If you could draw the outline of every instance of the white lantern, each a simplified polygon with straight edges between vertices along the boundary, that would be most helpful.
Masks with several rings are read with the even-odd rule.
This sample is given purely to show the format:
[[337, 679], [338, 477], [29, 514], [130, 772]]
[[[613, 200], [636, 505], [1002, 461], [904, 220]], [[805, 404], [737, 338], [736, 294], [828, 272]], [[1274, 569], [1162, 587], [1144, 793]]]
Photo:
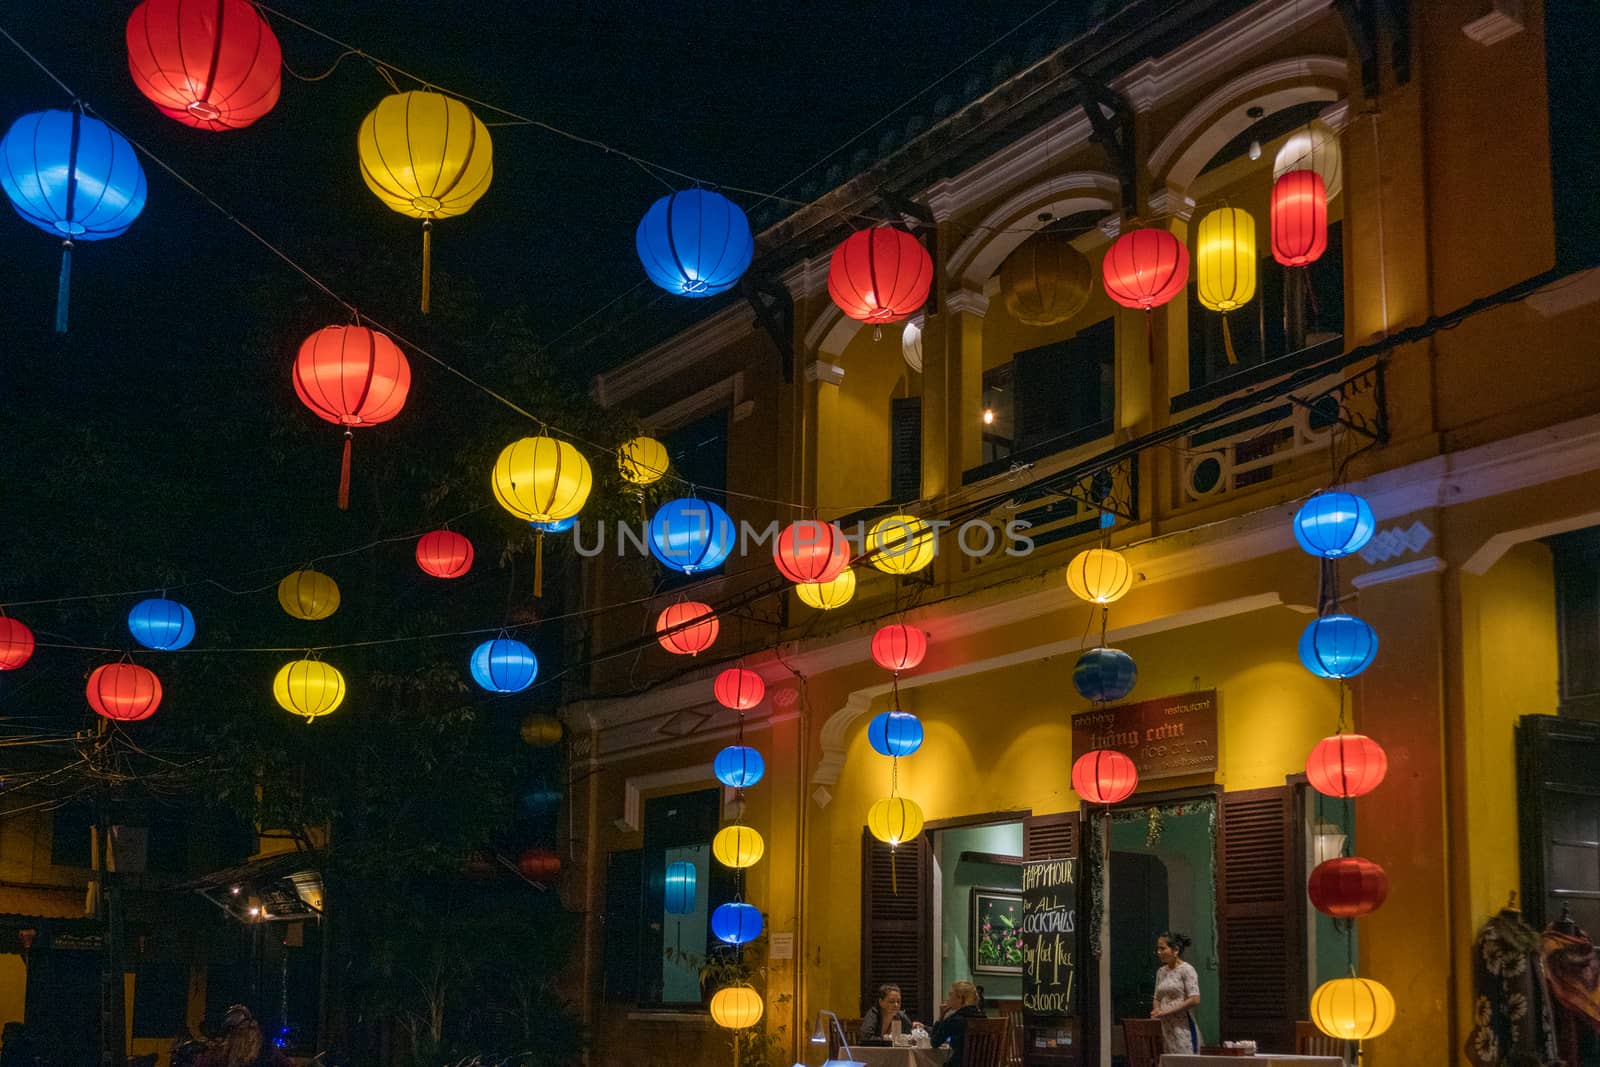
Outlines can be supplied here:
[[1286, 140], [1276, 155], [1273, 170], [1274, 182], [1291, 170], [1312, 170], [1322, 177], [1328, 201], [1333, 200], [1342, 187], [1342, 169], [1339, 136], [1333, 129], [1319, 119], [1313, 119], [1309, 124], [1294, 131]]
[[906, 323], [903, 329], [901, 342], [903, 358], [914, 372], [921, 373], [923, 368], [923, 320], [920, 315]]

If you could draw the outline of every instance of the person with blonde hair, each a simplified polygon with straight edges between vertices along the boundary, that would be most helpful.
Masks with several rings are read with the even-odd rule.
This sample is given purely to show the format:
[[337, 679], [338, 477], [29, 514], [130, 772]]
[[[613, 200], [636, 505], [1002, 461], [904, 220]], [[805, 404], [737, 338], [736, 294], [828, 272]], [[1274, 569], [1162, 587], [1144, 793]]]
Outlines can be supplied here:
[[261, 1028], [246, 1006], [235, 1004], [226, 1011], [223, 1021], [224, 1035], [215, 1046], [198, 1060], [197, 1067], [290, 1067], [287, 1058], [275, 1047], [264, 1042]]
[[948, 1043], [953, 1051], [945, 1067], [961, 1067], [963, 1049], [968, 1021], [974, 1018], [984, 1018], [984, 1014], [978, 1005], [978, 994], [976, 986], [972, 982], [963, 980], [952, 984], [944, 1006], [944, 1015], [935, 1025], [931, 1037], [931, 1045], [936, 1048]]

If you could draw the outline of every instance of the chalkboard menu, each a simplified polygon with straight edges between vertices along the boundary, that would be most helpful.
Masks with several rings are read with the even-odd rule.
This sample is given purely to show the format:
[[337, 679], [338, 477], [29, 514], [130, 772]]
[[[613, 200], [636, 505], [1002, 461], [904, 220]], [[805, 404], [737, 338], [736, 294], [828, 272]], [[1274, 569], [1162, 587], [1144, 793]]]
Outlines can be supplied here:
[[1023, 915], [1021, 929], [1023, 944], [1023, 1008], [1026, 1015], [1037, 1017], [1064, 1017], [1077, 1015], [1075, 975], [1077, 960], [1076, 880], [1078, 861], [1074, 857], [1024, 863], [1022, 871]]

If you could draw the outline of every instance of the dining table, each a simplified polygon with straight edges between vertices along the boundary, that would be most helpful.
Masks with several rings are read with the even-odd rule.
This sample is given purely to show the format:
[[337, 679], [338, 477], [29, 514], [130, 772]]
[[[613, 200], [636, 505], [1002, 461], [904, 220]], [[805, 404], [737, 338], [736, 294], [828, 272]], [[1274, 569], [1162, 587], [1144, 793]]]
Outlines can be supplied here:
[[861, 1046], [851, 1045], [851, 1059], [855, 1062], [865, 1064], [869, 1067], [943, 1067], [953, 1053], [950, 1048], [928, 1048], [876, 1046]]
[[1159, 1061], [1159, 1067], [1235, 1067], [1345, 1067], [1345, 1061], [1338, 1056], [1259, 1053], [1247, 1056], [1234, 1056], [1195, 1054], [1163, 1054]]

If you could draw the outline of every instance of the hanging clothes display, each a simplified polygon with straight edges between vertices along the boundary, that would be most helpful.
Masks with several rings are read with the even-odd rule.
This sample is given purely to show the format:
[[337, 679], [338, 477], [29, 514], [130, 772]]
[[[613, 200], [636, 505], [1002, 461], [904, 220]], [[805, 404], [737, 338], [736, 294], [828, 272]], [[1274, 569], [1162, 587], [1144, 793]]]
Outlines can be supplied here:
[[1554, 1045], [1553, 1027], [1539, 946], [1540, 936], [1522, 920], [1521, 913], [1510, 905], [1484, 923], [1474, 943], [1474, 973], [1473, 1028], [1464, 1047], [1468, 1062], [1478, 1067], [1498, 1067], [1544, 1065], [1555, 1067], [1560, 1063]]
[[1585, 931], [1564, 914], [1562, 920], [1550, 924], [1541, 935], [1539, 951], [1554, 1009], [1554, 1038], [1562, 1060], [1571, 1066], [1600, 1060], [1600, 954]]

